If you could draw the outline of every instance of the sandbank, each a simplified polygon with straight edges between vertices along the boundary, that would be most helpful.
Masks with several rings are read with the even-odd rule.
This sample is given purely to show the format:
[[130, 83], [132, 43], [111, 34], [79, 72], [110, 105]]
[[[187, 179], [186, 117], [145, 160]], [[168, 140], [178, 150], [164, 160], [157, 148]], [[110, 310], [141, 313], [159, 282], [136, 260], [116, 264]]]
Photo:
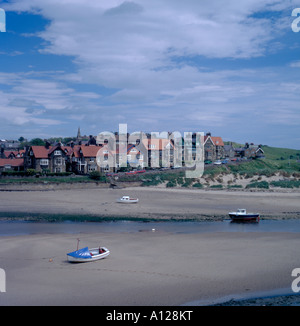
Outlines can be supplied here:
[[[181, 189], [133, 187], [122, 189], [99, 188], [87, 189], [75, 189], [48, 191], [5, 191], [0, 193], [0, 213], [4, 216], [6, 212], [28, 214], [32, 213], [80, 215], [91, 215], [101, 217], [160, 219], [189, 219], [202, 220], [227, 218], [228, 212], [241, 208], [245, 208], [249, 211], [261, 213], [262, 218], [295, 218], [300, 217], [300, 192], [264, 192], [230, 191], [223, 190], [211, 191], [192, 189]], [[139, 204], [129, 205], [119, 204], [115, 201], [123, 195], [139, 198]]]

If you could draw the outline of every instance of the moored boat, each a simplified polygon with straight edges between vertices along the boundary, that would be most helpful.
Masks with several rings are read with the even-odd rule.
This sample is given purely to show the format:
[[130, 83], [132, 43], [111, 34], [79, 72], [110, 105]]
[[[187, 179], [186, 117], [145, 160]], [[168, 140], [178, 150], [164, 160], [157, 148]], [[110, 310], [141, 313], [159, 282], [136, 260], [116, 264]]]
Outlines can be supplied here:
[[132, 198], [128, 196], [123, 196], [123, 197], [118, 199], [117, 202], [120, 203], [124, 203], [128, 204], [129, 202], [129, 204], [132, 203], [138, 203], [139, 199], [137, 198]]
[[237, 211], [235, 212], [229, 212], [229, 216], [232, 220], [233, 221], [252, 221], [259, 222], [260, 217], [259, 213], [247, 213], [246, 209], [237, 209]]
[[94, 248], [90, 249], [88, 247], [84, 247], [86, 248], [83, 248], [67, 254], [68, 261], [71, 262], [87, 262], [94, 261], [102, 259], [106, 257], [110, 254], [110, 251], [105, 247]]

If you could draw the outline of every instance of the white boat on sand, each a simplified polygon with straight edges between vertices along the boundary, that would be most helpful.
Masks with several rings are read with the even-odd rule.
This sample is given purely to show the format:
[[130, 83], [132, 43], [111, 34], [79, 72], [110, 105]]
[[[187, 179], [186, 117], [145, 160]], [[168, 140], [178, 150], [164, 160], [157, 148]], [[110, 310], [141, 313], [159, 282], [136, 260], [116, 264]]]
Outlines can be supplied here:
[[106, 257], [110, 254], [110, 251], [105, 247], [94, 248], [90, 249], [88, 247], [84, 247], [86, 248], [83, 248], [67, 254], [68, 260], [70, 262], [87, 262], [94, 261], [102, 259]]
[[133, 203], [138, 203], [139, 199], [137, 198], [132, 198], [128, 196], [123, 196], [123, 197], [118, 199], [117, 202], [120, 203], [124, 203], [128, 204]]
[[235, 212], [231, 212], [230, 211], [229, 216], [232, 220], [233, 221], [254, 221], [259, 222], [260, 216], [260, 214], [258, 213], [247, 213], [246, 209], [237, 209], [237, 211]]

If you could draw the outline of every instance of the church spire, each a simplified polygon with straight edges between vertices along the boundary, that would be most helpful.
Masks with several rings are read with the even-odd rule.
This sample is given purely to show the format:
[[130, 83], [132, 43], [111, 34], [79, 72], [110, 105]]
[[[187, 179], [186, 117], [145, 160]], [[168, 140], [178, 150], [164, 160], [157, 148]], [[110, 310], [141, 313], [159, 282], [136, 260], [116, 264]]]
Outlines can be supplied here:
[[77, 140], [81, 140], [82, 137], [81, 136], [80, 127], [78, 127], [77, 138]]

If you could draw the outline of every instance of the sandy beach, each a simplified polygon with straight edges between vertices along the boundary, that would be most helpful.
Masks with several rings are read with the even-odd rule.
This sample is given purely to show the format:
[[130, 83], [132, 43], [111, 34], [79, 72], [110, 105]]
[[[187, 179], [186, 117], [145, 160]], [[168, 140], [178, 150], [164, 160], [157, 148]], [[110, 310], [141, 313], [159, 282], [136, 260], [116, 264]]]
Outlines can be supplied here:
[[105, 245], [110, 249], [111, 255], [105, 259], [95, 262], [79, 264], [68, 263], [66, 253], [76, 249], [76, 235], [51, 235], [47, 234], [0, 238], [0, 267], [6, 271], [6, 293], [0, 293], [0, 305], [71, 305], [132, 306], [189, 305], [207, 304], [223, 297], [231, 298], [236, 294], [247, 296], [252, 293], [290, 287], [292, 281], [291, 272], [294, 268], [300, 266], [299, 246], [300, 234], [276, 233], [267, 234], [255, 233], [213, 233], [198, 235], [170, 234], [158, 231], [154, 232], [125, 233], [121, 234], [80, 234], [81, 246]]
[[[228, 212], [241, 208], [245, 208], [249, 211], [260, 213], [263, 218], [278, 218], [300, 217], [300, 192], [265, 192], [231, 191], [222, 190], [214, 191], [191, 189], [181, 189], [133, 187], [124, 189], [97, 188], [87, 189], [76, 189], [49, 191], [4, 191], [0, 192], [1, 207], [0, 212], [38, 213], [50, 214], [91, 215], [102, 217], [123, 217], [163, 219], [167, 218], [180, 219], [221, 219], [228, 216]], [[139, 203], [134, 205], [124, 205], [116, 203], [117, 199], [125, 195], [139, 198]]]
[[[155, 232], [145, 227], [144, 232], [124, 232], [86, 233], [80, 234], [80, 247], [106, 246], [112, 253], [108, 258], [96, 262], [81, 264], [68, 264], [66, 253], [76, 250], [78, 234], [34, 234], [11, 237], [6, 236], [0, 237], [0, 267], [6, 271], [6, 293], [0, 293], [0, 305], [85, 305], [118, 306], [158, 306], [203, 305], [215, 303], [221, 298], [231, 298], [255, 295], [257, 292], [291, 288], [291, 273], [294, 268], [300, 267], [300, 257], [299, 253], [300, 233], [265, 232], [238, 232], [191, 234], [171, 233], [157, 229]], [[99, 216], [118, 216], [170, 218], [214, 217], [226, 215], [229, 210], [241, 207], [261, 212], [266, 218], [274, 216], [295, 217], [300, 210], [298, 193], [256, 193], [242, 192], [178, 190], [133, 188], [124, 190], [103, 189], [26, 192], [1, 192], [1, 212], [19, 212], [57, 214], [95, 214]], [[138, 205], [124, 205], [115, 203], [116, 198], [126, 194], [139, 197], [140, 201]]]

